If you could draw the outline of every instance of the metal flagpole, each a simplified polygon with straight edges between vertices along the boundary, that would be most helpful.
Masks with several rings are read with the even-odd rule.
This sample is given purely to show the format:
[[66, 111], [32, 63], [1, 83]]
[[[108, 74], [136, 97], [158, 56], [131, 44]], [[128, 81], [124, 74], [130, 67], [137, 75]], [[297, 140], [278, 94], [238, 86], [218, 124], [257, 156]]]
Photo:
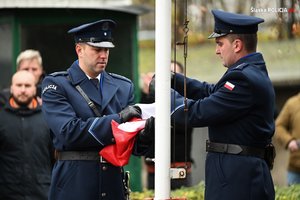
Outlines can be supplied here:
[[155, 128], [155, 196], [154, 200], [163, 200], [170, 199], [170, 155], [171, 151], [170, 144], [171, 137], [170, 132], [170, 107], [171, 109], [170, 100], [170, 75], [171, 53], [171, 0], [155, 0], [155, 24], [156, 28], [155, 33], [155, 77], [156, 81], [155, 88], [156, 93], [155, 96], [156, 111]]

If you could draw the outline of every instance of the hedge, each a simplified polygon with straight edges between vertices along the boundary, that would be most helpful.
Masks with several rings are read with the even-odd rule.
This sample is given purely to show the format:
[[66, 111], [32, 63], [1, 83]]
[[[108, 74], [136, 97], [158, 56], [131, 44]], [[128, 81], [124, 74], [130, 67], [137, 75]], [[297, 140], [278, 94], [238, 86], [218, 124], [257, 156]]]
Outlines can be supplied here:
[[[176, 189], [178, 190], [171, 191], [171, 196], [173, 200], [177, 199], [196, 200], [204, 200], [204, 194], [205, 186], [204, 188], [204, 183], [203, 181], [199, 183], [199, 184], [192, 187], [183, 187], [180, 189]], [[300, 198], [300, 183], [299, 185], [295, 185], [282, 187], [275, 186], [275, 194], [276, 192], [275, 200], [299, 200]], [[142, 192], [131, 192], [130, 197], [131, 200], [150, 200], [154, 198], [154, 191], [152, 190], [146, 190]]]

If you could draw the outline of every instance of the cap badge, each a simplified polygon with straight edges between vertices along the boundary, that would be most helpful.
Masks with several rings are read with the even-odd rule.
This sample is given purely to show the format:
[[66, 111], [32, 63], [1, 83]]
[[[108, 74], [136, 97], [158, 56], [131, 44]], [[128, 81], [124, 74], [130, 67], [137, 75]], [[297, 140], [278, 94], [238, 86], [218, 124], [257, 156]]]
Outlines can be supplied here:
[[104, 22], [102, 26], [102, 30], [106, 30], [104, 31], [109, 30], [109, 23], [108, 22]]

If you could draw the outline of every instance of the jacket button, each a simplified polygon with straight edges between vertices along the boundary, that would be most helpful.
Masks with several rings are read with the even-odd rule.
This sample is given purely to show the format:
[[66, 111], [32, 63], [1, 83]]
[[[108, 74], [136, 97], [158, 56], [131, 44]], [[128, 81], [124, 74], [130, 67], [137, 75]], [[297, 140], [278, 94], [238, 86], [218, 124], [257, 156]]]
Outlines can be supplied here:
[[115, 138], [112, 138], [111, 140], [114, 144], [115, 142]]
[[107, 166], [102, 166], [102, 170], [105, 171], [107, 170]]
[[106, 196], [106, 193], [101, 193], [101, 196], [104, 197]]

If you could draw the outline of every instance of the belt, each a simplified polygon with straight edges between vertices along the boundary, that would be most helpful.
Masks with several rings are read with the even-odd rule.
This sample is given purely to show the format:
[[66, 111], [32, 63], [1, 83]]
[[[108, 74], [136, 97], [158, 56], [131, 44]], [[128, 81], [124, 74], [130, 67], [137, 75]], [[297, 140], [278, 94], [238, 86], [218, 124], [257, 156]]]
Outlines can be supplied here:
[[253, 156], [258, 157], [264, 159], [265, 155], [265, 149], [263, 148], [258, 148], [241, 145], [231, 144], [220, 143], [216, 143], [208, 141], [206, 141], [206, 151], [209, 152], [222, 153], [238, 155]]
[[98, 161], [101, 163], [108, 163], [103, 157], [99, 155], [99, 152], [93, 151], [64, 151], [60, 152], [58, 151], [56, 152], [57, 160], [85, 160], [94, 161]]
[[[186, 168], [186, 172], [189, 173], [191, 172], [191, 167], [192, 163], [190, 162], [172, 162], [171, 164], [171, 168]], [[155, 165], [153, 164], [146, 164], [148, 174], [149, 173], [154, 173], [155, 171]]]

